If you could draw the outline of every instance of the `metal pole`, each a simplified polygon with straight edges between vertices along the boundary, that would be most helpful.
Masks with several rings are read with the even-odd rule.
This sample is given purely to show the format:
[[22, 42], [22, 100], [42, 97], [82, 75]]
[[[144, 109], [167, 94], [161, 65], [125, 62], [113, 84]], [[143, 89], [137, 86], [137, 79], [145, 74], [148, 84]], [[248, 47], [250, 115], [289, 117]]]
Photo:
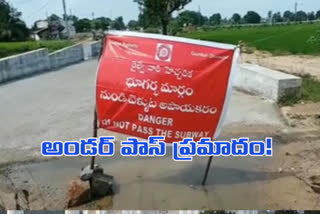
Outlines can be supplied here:
[[204, 177], [202, 182], [202, 186], [205, 186], [206, 184], [207, 179], [210, 168], [212, 162], [213, 156], [209, 157], [209, 158], [206, 169]]
[[65, 0], [62, 0], [64, 13], [64, 20], [66, 25], [67, 35], [69, 39], [70, 37], [70, 33], [68, 21], [67, 15], [66, 4]]
[[[98, 131], [97, 118], [97, 113], [96, 108], [95, 106], [94, 113], [93, 128], [93, 136], [95, 139], [98, 135]], [[91, 161], [90, 168], [93, 169], [94, 169], [95, 159], [94, 155], [91, 159]]]
[[[93, 136], [95, 139], [98, 135], [98, 131], [97, 118], [97, 114], [96, 107], [94, 108], [94, 112], [93, 129]], [[89, 197], [89, 201], [91, 201], [93, 197], [92, 184], [92, 177], [89, 181], [90, 191]], [[95, 157], [93, 157], [95, 156], [91, 157], [90, 168], [92, 170], [94, 170], [95, 161]]]
[[298, 2], [295, 2], [295, 22], [297, 22], [297, 14], [298, 6]]

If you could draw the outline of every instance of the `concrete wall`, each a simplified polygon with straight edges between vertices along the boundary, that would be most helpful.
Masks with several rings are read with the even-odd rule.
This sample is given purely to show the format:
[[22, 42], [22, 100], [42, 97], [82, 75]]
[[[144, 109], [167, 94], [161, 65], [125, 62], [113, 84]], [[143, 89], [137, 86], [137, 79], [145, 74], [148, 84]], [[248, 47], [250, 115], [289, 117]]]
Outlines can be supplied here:
[[96, 57], [100, 55], [102, 44], [102, 42], [100, 41], [96, 41], [98, 42], [92, 42], [91, 45], [92, 57]]
[[77, 44], [72, 46], [71, 46], [57, 51], [49, 54], [50, 66], [51, 69], [55, 69], [68, 65], [79, 62], [83, 60], [84, 60], [84, 53], [83, 44]]
[[21, 214], [65, 214], [65, 211], [61, 210], [54, 211], [52, 210], [33, 210], [35, 211], [29, 210], [25, 210], [24, 213]]
[[85, 60], [90, 59], [96, 57], [100, 55], [101, 49], [102, 44], [101, 41], [93, 41], [95, 42], [91, 42], [85, 43], [83, 44], [84, 54], [84, 58]]
[[0, 59], [0, 83], [1, 83], [18, 78], [25, 76], [30, 75], [48, 70], [49, 70], [50, 66], [48, 55], [48, 50], [46, 49], [40, 49], [34, 51], [28, 52], [21, 54]]
[[[76, 63], [84, 60], [84, 49], [83, 44], [77, 44], [72, 46], [68, 47], [49, 54], [47, 49], [41, 49], [29, 52], [0, 59], [0, 83], [2, 83], [19, 78], [41, 72], [49, 71], [49, 70], [61, 68], [61, 67]], [[94, 43], [89, 47], [95, 51], [96, 51], [98, 44]]]
[[[48, 49], [41, 49], [13, 56], [0, 59], [0, 83], [36, 73], [48, 71], [51, 69], [56, 69], [94, 57], [99, 56], [101, 49], [101, 42], [91, 42], [83, 44], [78, 44], [59, 50], [48, 55]], [[282, 98], [288, 96], [300, 96], [300, 94], [302, 83], [302, 79], [298, 77], [262, 67], [257, 65], [247, 64], [241, 64], [239, 71], [236, 75], [234, 85], [235, 87], [248, 92], [258, 94], [277, 102]]]
[[234, 85], [235, 87], [248, 92], [258, 94], [269, 99], [273, 100], [277, 102], [283, 98], [287, 96], [300, 96], [301, 94], [302, 79], [299, 77], [269, 69], [261, 66], [250, 64], [241, 64], [239, 71], [236, 75]]

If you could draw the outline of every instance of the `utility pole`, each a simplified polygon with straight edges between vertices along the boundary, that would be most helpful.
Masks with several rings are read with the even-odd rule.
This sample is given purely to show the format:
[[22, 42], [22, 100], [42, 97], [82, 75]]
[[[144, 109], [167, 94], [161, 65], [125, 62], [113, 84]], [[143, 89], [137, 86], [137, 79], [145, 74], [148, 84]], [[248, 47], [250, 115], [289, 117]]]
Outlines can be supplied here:
[[268, 20], [270, 25], [273, 25], [273, 11], [270, 10], [268, 13], [268, 19], [270, 20]]
[[92, 17], [92, 24], [93, 32], [95, 30], [96, 24], [94, 20], [95, 20], [95, 13], [93, 12], [91, 13]]
[[296, 1], [294, 6], [295, 12], [295, 22], [297, 22], [297, 15], [299, 8], [298, 9], [299, 5], [303, 5], [303, 3]]
[[298, 2], [295, 2], [295, 7], [294, 5], [295, 11], [295, 23], [297, 20], [297, 14], [298, 6]]
[[201, 12], [201, 7], [199, 4], [198, 8], [199, 18], [199, 26], [201, 26], [201, 20], [202, 19], [201, 15], [202, 17]]
[[67, 13], [66, 4], [65, 0], [62, 0], [64, 12], [64, 19], [66, 27], [67, 33], [67, 37], [70, 38], [70, 32], [68, 20]]

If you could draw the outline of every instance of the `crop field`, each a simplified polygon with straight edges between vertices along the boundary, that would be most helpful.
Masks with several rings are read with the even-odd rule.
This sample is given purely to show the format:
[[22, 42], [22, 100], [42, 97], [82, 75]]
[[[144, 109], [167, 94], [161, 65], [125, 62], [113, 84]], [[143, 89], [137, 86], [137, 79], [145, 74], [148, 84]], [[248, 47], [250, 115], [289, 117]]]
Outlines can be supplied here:
[[317, 31], [320, 31], [320, 23], [315, 23], [313, 24], [298, 24], [294, 25], [272, 26], [247, 27], [226, 29], [220, 28], [213, 30], [200, 30], [182, 34], [180, 36], [197, 39], [234, 44], [238, 44], [240, 40], [250, 47], [254, 47], [259, 50], [263, 50], [268, 51], [275, 55], [303, 54], [310, 55], [320, 55], [320, 48], [308, 42], [311, 36], [315, 35]]
[[72, 41], [62, 40], [52, 40], [48, 41], [41, 41], [37, 42], [37, 41], [16, 42], [0, 42], [0, 58], [17, 54], [23, 53], [29, 51], [35, 50], [41, 48], [48, 48], [49, 52], [53, 52], [68, 46], [72, 45], [73, 43]]

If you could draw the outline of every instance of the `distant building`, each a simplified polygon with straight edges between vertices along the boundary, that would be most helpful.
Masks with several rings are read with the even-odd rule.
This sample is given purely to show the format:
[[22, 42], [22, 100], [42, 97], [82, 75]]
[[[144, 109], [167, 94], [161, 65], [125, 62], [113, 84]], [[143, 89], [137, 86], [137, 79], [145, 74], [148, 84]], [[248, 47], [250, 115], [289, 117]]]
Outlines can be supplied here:
[[[69, 32], [69, 38], [74, 38], [76, 35], [76, 30], [74, 26], [74, 22], [72, 20], [68, 20], [67, 22], [63, 20], [61, 20], [61, 24], [64, 28], [64, 31], [63, 29], [62, 33], [64, 37], [68, 37], [68, 30]], [[68, 29], [67, 27], [68, 25]]]
[[76, 34], [76, 32], [73, 21], [70, 20], [66, 22], [64, 20], [60, 19], [58, 20], [51, 21], [45, 20], [39, 20], [35, 22], [33, 31], [31, 37], [36, 41], [44, 39], [53, 39], [70, 38], [74, 38]]

